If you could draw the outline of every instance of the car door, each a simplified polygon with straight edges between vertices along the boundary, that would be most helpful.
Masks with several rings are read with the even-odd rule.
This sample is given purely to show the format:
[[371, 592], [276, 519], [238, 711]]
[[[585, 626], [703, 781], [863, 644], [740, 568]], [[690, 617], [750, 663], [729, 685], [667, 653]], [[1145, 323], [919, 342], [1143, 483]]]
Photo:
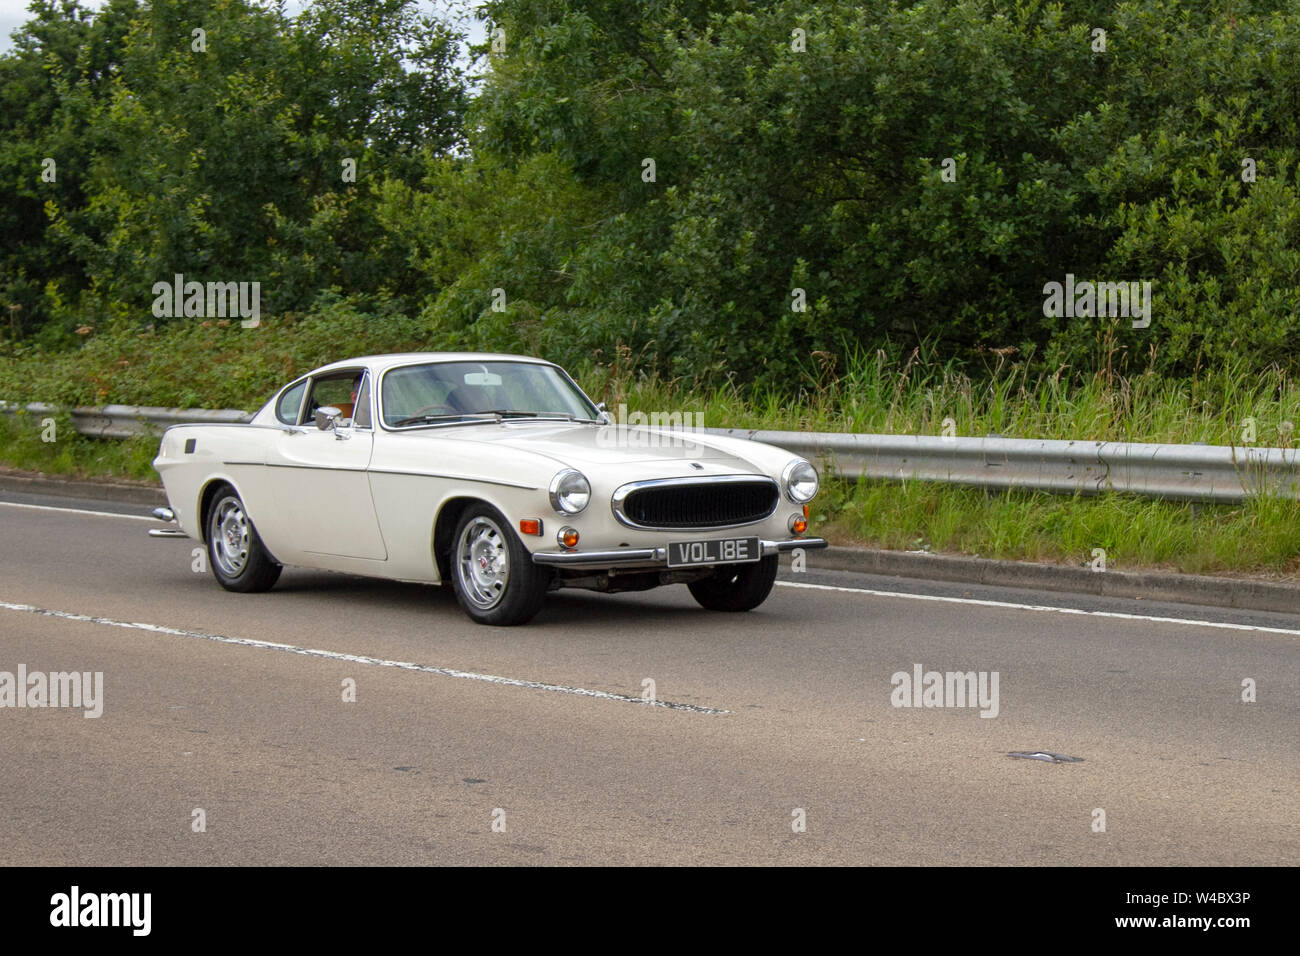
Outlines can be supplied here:
[[[367, 473], [373, 450], [373, 434], [369, 380], [363, 369], [327, 373], [311, 380], [298, 424], [281, 429], [270, 449], [267, 460], [281, 521], [293, 549], [307, 555], [336, 556], [381, 561], [387, 556], [371, 494]], [[315, 409], [332, 405], [352, 413], [333, 428], [321, 430], [314, 423]]]

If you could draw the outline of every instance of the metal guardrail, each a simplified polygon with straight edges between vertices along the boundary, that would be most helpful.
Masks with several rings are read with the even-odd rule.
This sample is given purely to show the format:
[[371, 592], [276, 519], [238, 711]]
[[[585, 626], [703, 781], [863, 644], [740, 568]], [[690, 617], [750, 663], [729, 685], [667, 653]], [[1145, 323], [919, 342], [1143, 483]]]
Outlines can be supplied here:
[[[1012, 488], [1086, 494], [1117, 491], [1169, 499], [1238, 502], [1259, 492], [1300, 499], [1300, 449], [1081, 441], [824, 433], [708, 428], [702, 431], [772, 444], [804, 456], [842, 476], [939, 482], [994, 489]], [[78, 407], [71, 410], [74, 426], [80, 434], [109, 438], [122, 438], [161, 432], [168, 425], [191, 423], [239, 423], [248, 421], [252, 414], [237, 410], [183, 409], [110, 405], [102, 407]], [[41, 419], [58, 412], [57, 406], [40, 403], [21, 406], [0, 402], [0, 413], [25, 413]]]
[[1051, 441], [1032, 438], [951, 438], [902, 434], [844, 434], [829, 432], [769, 432], [740, 428], [709, 428], [704, 431], [778, 445], [845, 476], [896, 480], [931, 481], [993, 489], [1017, 488], [1072, 494], [1120, 492], [1187, 501], [1237, 502], [1260, 493], [1300, 499], [1300, 449], [1214, 445], [1168, 445], [1105, 441]]
[[705, 431], [777, 445], [814, 460], [842, 476], [941, 482], [994, 489], [1018, 488], [1063, 493], [1093, 494], [1115, 491], [1170, 499], [1237, 502], [1260, 493], [1300, 499], [1300, 449], [1115, 442], [794, 432], [712, 428]]
[[[107, 405], [100, 407], [77, 406], [69, 410], [77, 432], [84, 435], [107, 438], [126, 438], [149, 434], [159, 434], [169, 425], [196, 423], [231, 424], [247, 422], [253, 413], [235, 410], [182, 409], [176, 408]], [[56, 414], [61, 410], [60, 406], [43, 403], [34, 403], [23, 406], [0, 401], [0, 413], [18, 414], [24, 413], [40, 419]]]

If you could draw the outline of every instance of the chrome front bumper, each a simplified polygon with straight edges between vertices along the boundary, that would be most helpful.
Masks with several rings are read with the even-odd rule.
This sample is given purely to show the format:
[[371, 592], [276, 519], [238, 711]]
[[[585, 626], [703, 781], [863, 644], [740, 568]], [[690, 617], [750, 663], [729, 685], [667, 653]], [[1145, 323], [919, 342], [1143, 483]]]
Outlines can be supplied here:
[[[630, 566], [651, 568], [667, 566], [667, 547], [651, 548], [626, 548], [598, 551], [545, 551], [532, 553], [532, 560], [536, 564], [576, 569], [599, 569]], [[762, 555], [766, 556], [793, 551], [797, 549], [818, 550], [828, 548], [828, 542], [818, 538], [780, 540], [764, 540], [760, 542]]]

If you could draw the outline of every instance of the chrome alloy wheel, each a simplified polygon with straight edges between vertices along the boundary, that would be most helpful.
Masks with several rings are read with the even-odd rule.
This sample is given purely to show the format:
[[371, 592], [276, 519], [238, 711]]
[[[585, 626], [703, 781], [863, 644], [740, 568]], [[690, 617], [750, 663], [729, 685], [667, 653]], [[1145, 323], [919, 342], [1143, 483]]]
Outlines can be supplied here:
[[221, 498], [214, 509], [209, 531], [214, 546], [212, 550], [214, 560], [229, 578], [236, 578], [241, 574], [248, 560], [250, 543], [250, 526], [239, 499], [232, 496]]
[[499, 526], [488, 517], [479, 516], [465, 526], [457, 546], [456, 563], [463, 594], [478, 609], [487, 610], [496, 606], [504, 597], [509, 581], [509, 554], [507, 542]]

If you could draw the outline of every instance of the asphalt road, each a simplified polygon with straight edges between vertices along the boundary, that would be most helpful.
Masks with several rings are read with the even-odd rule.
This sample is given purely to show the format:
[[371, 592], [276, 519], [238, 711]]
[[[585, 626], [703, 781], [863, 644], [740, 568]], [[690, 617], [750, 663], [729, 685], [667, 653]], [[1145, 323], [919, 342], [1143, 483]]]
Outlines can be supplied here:
[[[53, 509], [146, 515], [148, 508], [8, 494], [0, 502], [0, 670], [103, 672], [103, 716], [88, 720], [79, 709], [0, 708], [0, 864], [1296, 864], [1300, 847], [1300, 617], [958, 587], [830, 572], [783, 573], [771, 599], [749, 615], [702, 612], [682, 586], [629, 595], [556, 592], [531, 626], [504, 630], [473, 625], [441, 589], [290, 569], [267, 595], [230, 595], [193, 567], [192, 540], [147, 538], [150, 521]], [[982, 718], [978, 707], [893, 707], [894, 673], [922, 670], [998, 673], [998, 716]], [[1083, 758], [1070, 764], [1011, 758], [1009, 751], [1047, 751]], [[648, 678], [662, 707], [640, 701]], [[1245, 679], [1256, 682], [1256, 702], [1242, 702]], [[343, 700], [345, 680], [355, 680], [355, 703]]]

